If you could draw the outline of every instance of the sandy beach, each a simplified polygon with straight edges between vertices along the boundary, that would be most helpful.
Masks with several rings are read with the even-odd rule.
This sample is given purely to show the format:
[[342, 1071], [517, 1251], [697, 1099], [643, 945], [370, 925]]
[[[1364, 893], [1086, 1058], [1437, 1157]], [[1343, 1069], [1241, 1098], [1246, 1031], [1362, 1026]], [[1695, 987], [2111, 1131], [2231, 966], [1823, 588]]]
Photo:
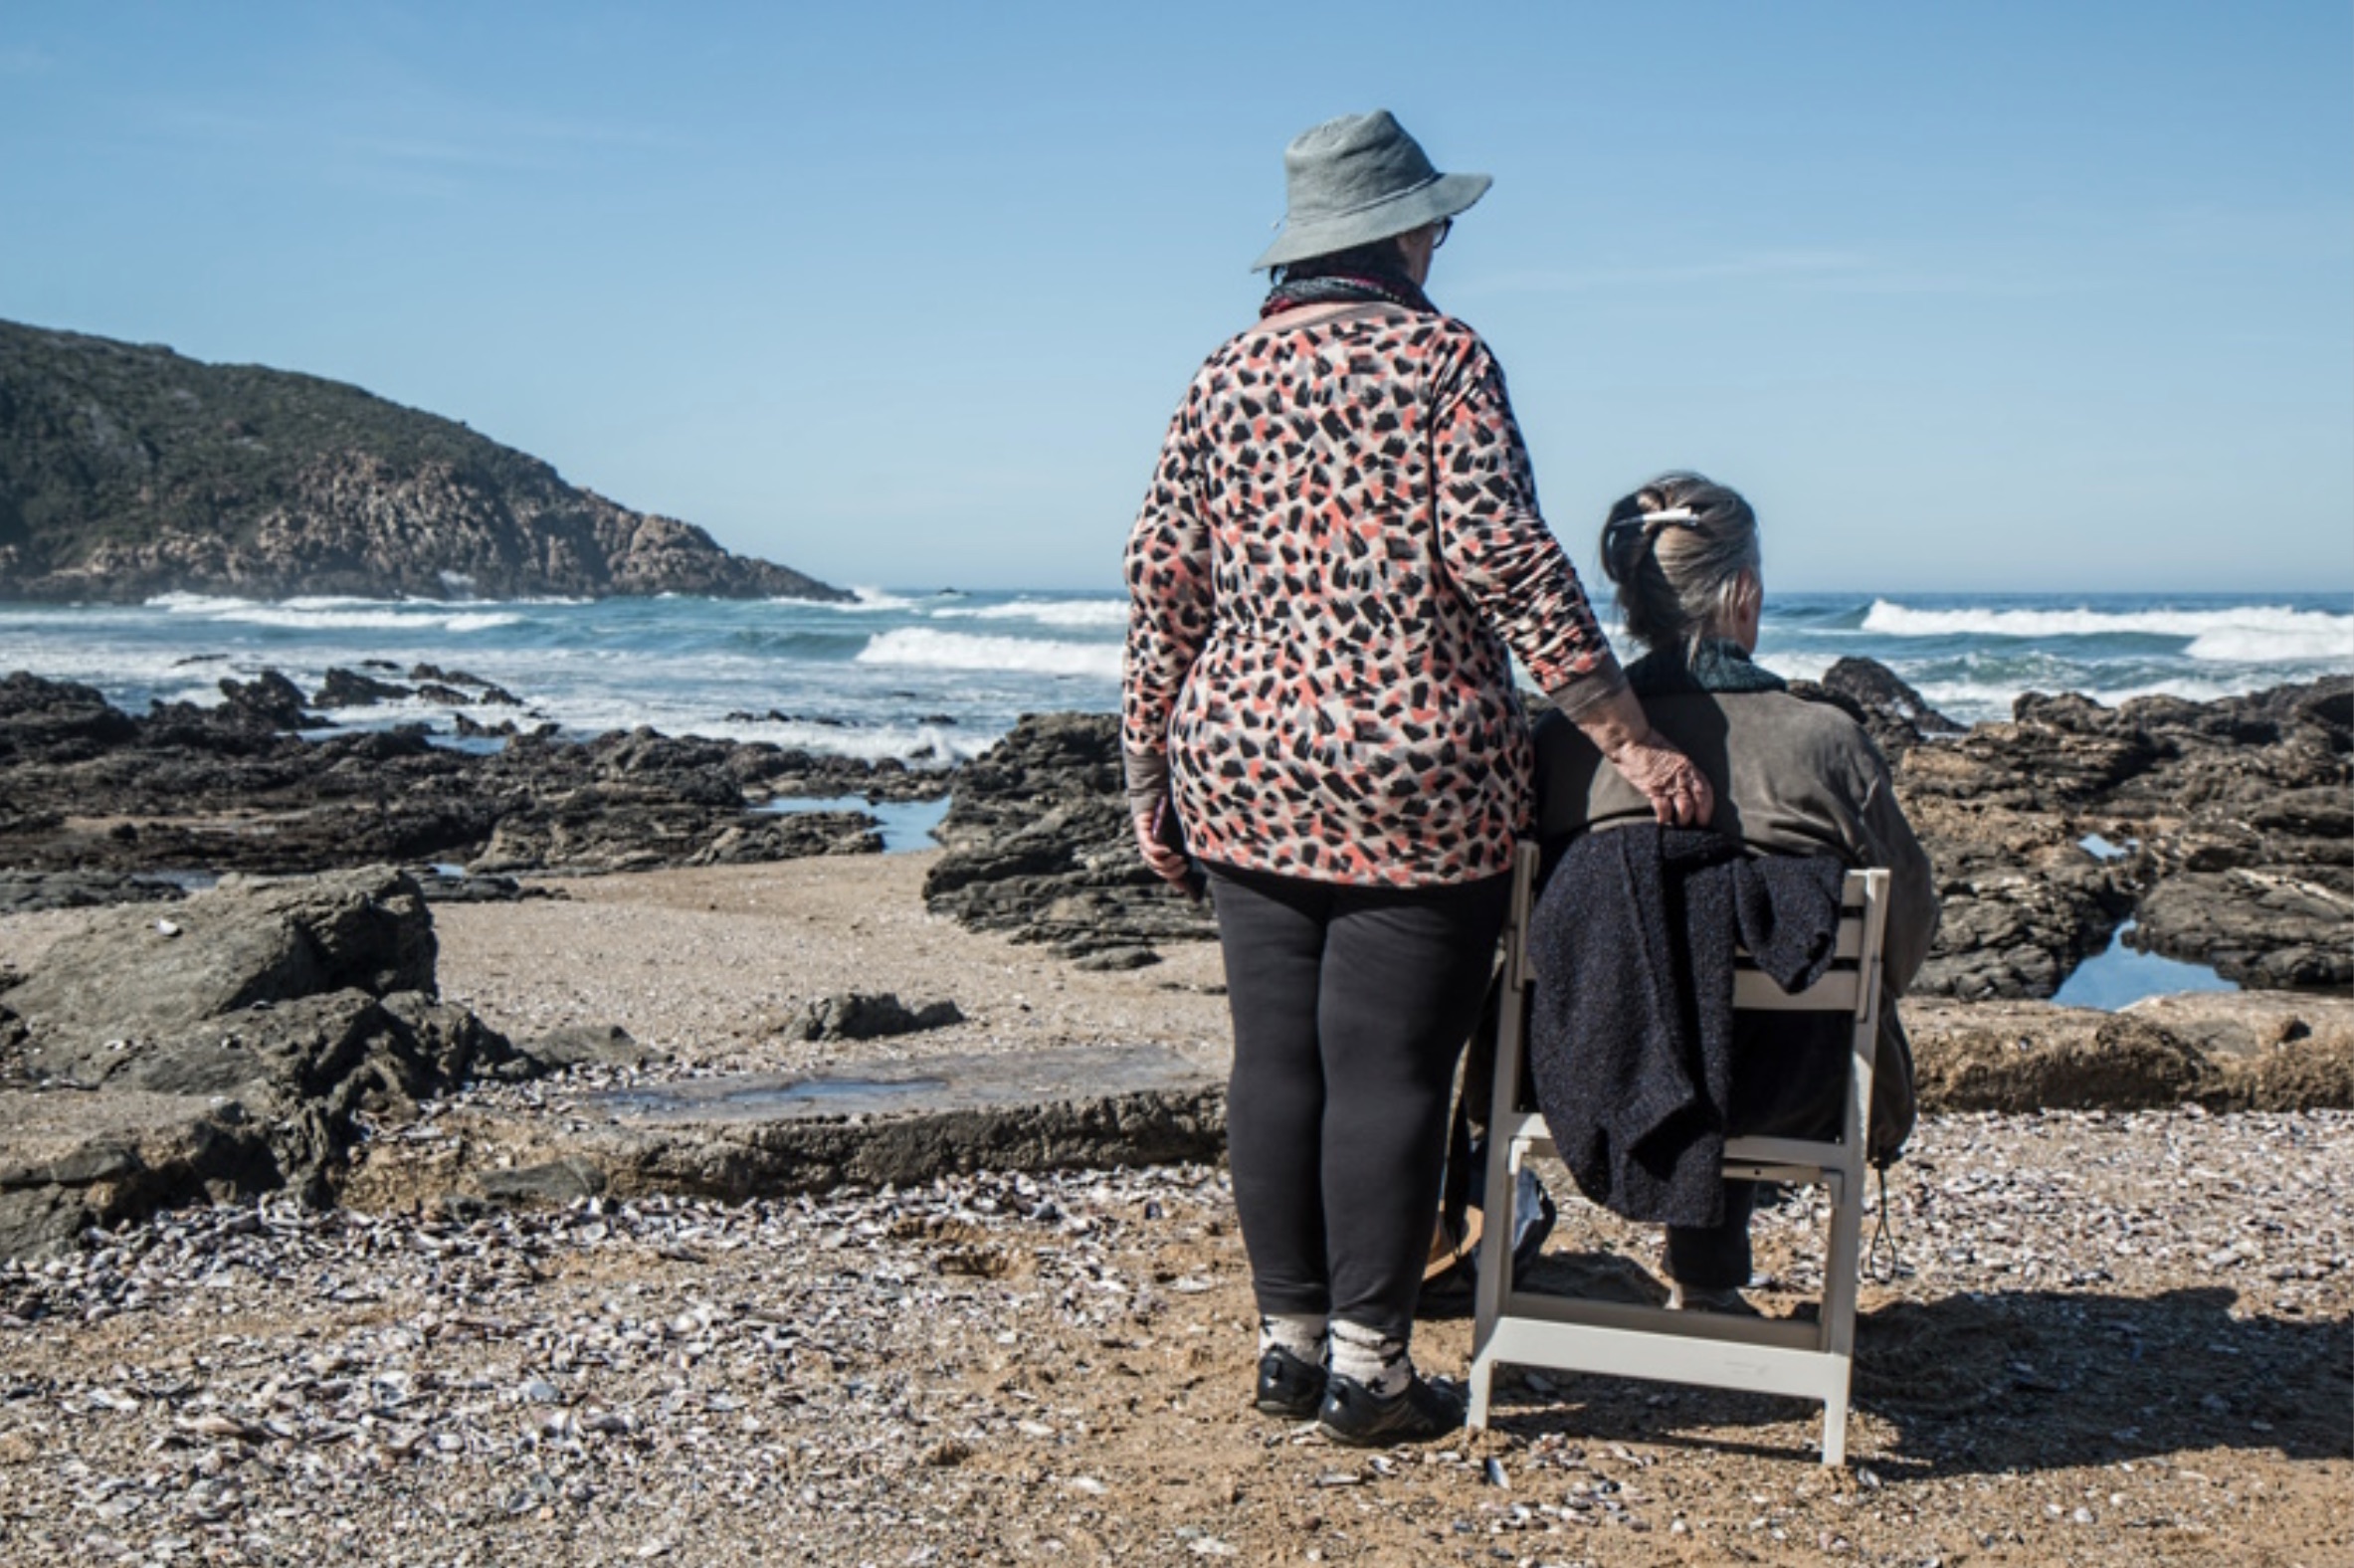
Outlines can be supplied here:
[[[1221, 1173], [1210, 1167], [944, 1178], [921, 1188], [740, 1203], [585, 1200], [557, 1210], [304, 1210], [283, 1200], [162, 1215], [71, 1260], [0, 1271], [0, 1562], [471, 1563], [1428, 1562], [2326, 1563], [2347, 1562], [2354, 1246], [2341, 1197], [2354, 1181], [2354, 1124], [2345, 1112], [2218, 1116], [2186, 1111], [1930, 1117], [1889, 1188], [1909, 1273], [1865, 1291], [1850, 1470], [1813, 1464], [1817, 1413], [1800, 1404], [1602, 1380], [1532, 1380], [1507, 1388], [1497, 1429], [1428, 1453], [1360, 1454], [1249, 1412], [1249, 1276]], [[925, 914], [916, 895], [928, 854], [562, 880], [559, 898], [437, 909], [443, 992], [510, 1033], [619, 1023], [681, 1073], [845, 1066], [908, 1055], [1156, 1041], [1215, 1060], [1227, 1037], [1214, 948], [1172, 944], [1162, 965], [1100, 975]], [[823, 1047], [775, 1036], [800, 1002], [850, 988], [956, 1002], [967, 1021], [926, 1035]], [[1642, 1295], [1654, 1245], [1634, 1228], [1570, 1202], [1541, 1270]], [[1805, 1206], [1794, 1204], [1759, 1226], [1766, 1309], [1788, 1311], [1812, 1277]], [[83, 913], [0, 920], [0, 961], [29, 964]], [[1427, 1323], [1417, 1353], [1433, 1372], [1463, 1370], [1471, 1324]]]
[[[1083, 971], [1035, 945], [1017, 945], [925, 912], [919, 889], [938, 851], [879, 857], [845, 857], [545, 882], [565, 897], [512, 904], [447, 906], [436, 911], [443, 991], [509, 1035], [526, 1036], [561, 1027], [619, 1024], [644, 1044], [675, 1055], [682, 1066], [724, 1071], [791, 1071], [945, 1052], [989, 1052], [1097, 1044], [1155, 1043], [1222, 1063], [1228, 1048], [1228, 1022], [1215, 943], [1168, 944], [1158, 965], [1113, 974]], [[867, 1042], [802, 1043], [780, 1033], [804, 1002], [849, 991], [894, 993], [906, 1003], [953, 1000], [967, 1022], [939, 1030]]]

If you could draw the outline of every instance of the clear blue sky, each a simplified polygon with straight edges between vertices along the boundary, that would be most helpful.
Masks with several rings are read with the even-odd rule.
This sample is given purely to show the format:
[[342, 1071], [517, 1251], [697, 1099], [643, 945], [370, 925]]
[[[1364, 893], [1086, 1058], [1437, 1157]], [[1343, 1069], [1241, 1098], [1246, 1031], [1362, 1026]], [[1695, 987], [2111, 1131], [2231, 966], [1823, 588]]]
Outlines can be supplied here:
[[628, 504], [701, 522], [723, 542], [849, 584], [1107, 587], [1167, 416], [1202, 353], [1252, 316], [1260, 285], [1245, 272], [1280, 212], [1282, 143], [1333, 112], [1391, 106], [1441, 163], [1497, 177], [1440, 257], [1431, 292], [1496, 347], [1536, 459], [1548, 518], [1584, 568], [1606, 503], [1657, 469], [1695, 466], [1750, 492], [1765, 522], [1770, 584], [1791, 589], [2274, 589], [2354, 587], [2354, 11], [2343, 0], [2104, 4], [917, 5], [20, 4], [0, 14], [0, 316], [327, 375], [469, 423]]

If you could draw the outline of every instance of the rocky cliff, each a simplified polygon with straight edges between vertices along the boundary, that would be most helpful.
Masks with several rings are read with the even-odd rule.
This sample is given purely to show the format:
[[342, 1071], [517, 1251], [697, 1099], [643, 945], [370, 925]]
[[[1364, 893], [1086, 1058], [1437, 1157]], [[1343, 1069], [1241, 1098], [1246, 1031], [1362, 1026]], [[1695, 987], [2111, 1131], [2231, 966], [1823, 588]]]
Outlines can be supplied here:
[[167, 349], [0, 322], [0, 598], [131, 601], [174, 590], [275, 598], [292, 595], [598, 597], [669, 592], [726, 597], [848, 598], [844, 593], [788, 568], [726, 552], [697, 526], [632, 510], [563, 482], [550, 466], [448, 421], [331, 381], [259, 367], [202, 364]]

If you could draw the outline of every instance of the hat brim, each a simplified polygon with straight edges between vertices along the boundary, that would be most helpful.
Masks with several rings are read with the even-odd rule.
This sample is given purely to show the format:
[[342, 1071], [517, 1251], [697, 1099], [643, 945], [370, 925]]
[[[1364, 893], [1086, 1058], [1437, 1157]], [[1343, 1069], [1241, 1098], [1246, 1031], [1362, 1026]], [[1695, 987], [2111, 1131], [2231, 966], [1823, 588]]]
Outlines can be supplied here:
[[1471, 207], [1493, 183], [1487, 174], [1445, 174], [1412, 190], [1348, 212], [1287, 226], [1250, 268], [1260, 271], [1365, 245], [1456, 216]]

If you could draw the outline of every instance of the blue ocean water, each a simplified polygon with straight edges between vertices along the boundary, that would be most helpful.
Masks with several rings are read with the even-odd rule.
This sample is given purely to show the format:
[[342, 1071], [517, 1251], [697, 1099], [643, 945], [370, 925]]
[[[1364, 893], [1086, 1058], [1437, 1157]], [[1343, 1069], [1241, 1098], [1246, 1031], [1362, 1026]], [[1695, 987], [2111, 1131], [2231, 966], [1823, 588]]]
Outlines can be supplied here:
[[[135, 606], [0, 606], [0, 669], [88, 683], [134, 711], [153, 698], [218, 699], [218, 681], [277, 669], [310, 691], [329, 667], [385, 662], [390, 680], [425, 662], [497, 683], [525, 701], [526, 715], [580, 734], [647, 724], [670, 733], [754, 739], [859, 757], [948, 761], [981, 753], [1025, 711], [1115, 709], [1126, 603], [1114, 593], [863, 591], [853, 605], [665, 598], [592, 602], [303, 599], [280, 602], [174, 595]], [[2005, 716], [2022, 690], [2076, 690], [2110, 703], [2157, 691], [2201, 699], [2354, 671], [2354, 592], [2243, 596], [1787, 594], [1769, 603], [1758, 658], [1786, 676], [1813, 677], [1851, 654], [1883, 662], [1951, 716], [1966, 722]], [[450, 730], [450, 707], [419, 701], [331, 713], [341, 723], [422, 721]], [[484, 722], [516, 715], [513, 708], [477, 707]]]

